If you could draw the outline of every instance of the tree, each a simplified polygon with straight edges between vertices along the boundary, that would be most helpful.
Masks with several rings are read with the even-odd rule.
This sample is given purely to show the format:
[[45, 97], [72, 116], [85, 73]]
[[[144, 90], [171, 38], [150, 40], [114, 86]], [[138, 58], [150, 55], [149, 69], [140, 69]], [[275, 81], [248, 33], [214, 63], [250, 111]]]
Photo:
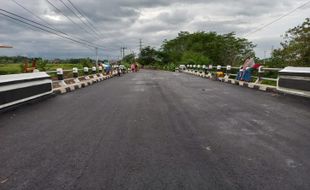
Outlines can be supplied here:
[[285, 34], [284, 36], [284, 40], [281, 44], [282, 47], [273, 51], [272, 54], [271, 64], [276, 66], [281, 67], [288, 65], [295, 66], [310, 66], [310, 18], [306, 18], [304, 22], [300, 25], [288, 30]]
[[141, 65], [152, 65], [156, 63], [161, 61], [158, 55], [159, 55], [157, 50], [154, 50], [156, 49], [150, 47], [149, 45], [148, 47], [146, 47], [142, 49], [138, 60]]
[[254, 44], [245, 39], [241, 38], [237, 38], [234, 33], [230, 33], [222, 35], [220, 35], [214, 32], [208, 32], [210, 33], [202, 32], [191, 33], [187, 32], [180, 32], [177, 38], [170, 40], [165, 40], [160, 50], [162, 55], [164, 55], [162, 60], [165, 64], [169, 64], [173, 63], [176, 64], [185, 63], [189, 61], [198, 64], [209, 64], [232, 65], [239, 62], [243, 61], [244, 57], [251, 54], [254, 56], [253, 48], [255, 47]]
[[126, 63], [127, 64], [131, 64], [135, 62], [135, 54], [131, 53], [133, 54], [129, 54], [125, 56], [122, 60], [122, 62]]

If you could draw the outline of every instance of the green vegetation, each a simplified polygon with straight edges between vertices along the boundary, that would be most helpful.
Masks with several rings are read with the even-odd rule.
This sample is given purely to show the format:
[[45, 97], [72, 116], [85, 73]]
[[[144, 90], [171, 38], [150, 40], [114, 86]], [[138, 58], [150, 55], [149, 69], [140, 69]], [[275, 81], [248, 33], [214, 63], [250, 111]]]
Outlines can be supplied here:
[[268, 60], [267, 65], [269, 66], [278, 67], [282, 67], [290, 65], [291, 66], [310, 66], [310, 18], [306, 18], [304, 22], [300, 25], [288, 30], [284, 36], [284, 42], [281, 43], [281, 48], [275, 50], [272, 54], [272, 58]]
[[255, 47], [252, 43], [245, 39], [236, 37], [234, 33], [220, 35], [214, 32], [198, 32], [194, 33], [184, 32], [180, 32], [177, 38], [170, 40], [165, 40], [159, 50], [149, 47], [142, 49], [139, 59], [139, 63], [147, 67], [154, 67], [159, 69], [174, 70], [177, 65], [184, 64], [188, 64], [205, 65], [209, 64], [234, 65], [238, 65], [247, 56], [254, 55], [253, 47]]
[[[255, 56], [253, 49], [255, 45], [246, 39], [236, 37], [234, 33], [230, 33], [221, 35], [214, 32], [198, 32], [194, 33], [184, 32], [180, 32], [178, 36], [174, 39], [164, 41], [160, 49], [157, 50], [151, 47], [146, 47], [142, 50], [138, 60], [140, 64], [147, 68], [170, 70], [174, 70], [174, 68], [181, 64], [204, 65], [212, 64], [215, 65], [227, 65], [238, 66], [242, 65], [245, 59], [250, 56], [255, 58], [256, 62], [260, 63], [264, 62]], [[304, 66], [310, 66], [310, 20], [308, 17], [301, 25], [289, 30], [284, 37], [284, 42], [281, 43], [282, 47], [273, 51], [272, 53], [272, 57], [266, 60], [266, 67]]]
[[20, 64], [0, 64], [0, 75], [9, 74], [13, 74], [22, 72], [22, 68], [21, 68]]
[[121, 62], [121, 64], [125, 66], [126, 68], [130, 68], [132, 63], [135, 63], [136, 59], [135, 61], [135, 54], [131, 53], [133, 54], [129, 54], [124, 57]]
[[[59, 59], [53, 61], [45, 60], [41, 58], [34, 58], [36, 61], [36, 68], [40, 70], [41, 71], [53, 71], [57, 69], [58, 68], [62, 68], [65, 70], [70, 70], [74, 67], [81, 69], [84, 67], [92, 67], [93, 65], [92, 61], [93, 62], [90, 58], [61, 60], [57, 60]], [[28, 66], [31, 67], [32, 65], [32, 60], [34, 59], [30, 59], [25, 57], [17, 56], [19, 57], [0, 57], [0, 75], [9, 74], [13, 74], [22, 73], [24, 69], [24, 63], [28, 62]]]

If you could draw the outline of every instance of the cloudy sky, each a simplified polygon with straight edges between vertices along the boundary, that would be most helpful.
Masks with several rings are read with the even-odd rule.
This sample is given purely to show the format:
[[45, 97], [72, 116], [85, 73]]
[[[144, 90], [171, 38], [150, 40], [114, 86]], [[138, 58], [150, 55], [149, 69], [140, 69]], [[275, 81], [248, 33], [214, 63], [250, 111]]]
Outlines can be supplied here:
[[[179, 31], [215, 31], [219, 33], [235, 32], [240, 37], [262, 26], [304, 4], [308, 0], [199, 0], [75, 0], [70, 0], [89, 20], [82, 17], [78, 17], [69, 10], [65, 5], [74, 10], [72, 6], [68, 0], [49, 0], [57, 9], [45, 0], [0, 0], [0, 8], [45, 25], [67, 34], [72, 38], [91, 42], [100, 45], [103, 49], [98, 50], [100, 58], [117, 59], [120, 55], [120, 47], [127, 47], [126, 53], [134, 52], [138, 53], [139, 47], [139, 39], [142, 39], [143, 45], [148, 46], [159, 47], [162, 41], [176, 37]], [[13, 55], [38, 56], [46, 58], [95, 57], [95, 52], [93, 48], [78, 44], [72, 42], [27, 26], [0, 14], [0, 44], [13, 45], [14, 49], [0, 49], [0, 55], [15, 56]], [[257, 45], [256, 54], [260, 57], [269, 56], [272, 48], [277, 48], [285, 31], [303, 22], [306, 17], [310, 17], [310, 3], [288, 16], [256, 33], [246, 37]], [[95, 28], [84, 26], [90, 22]], [[9, 14], [1, 9], [0, 13]]]

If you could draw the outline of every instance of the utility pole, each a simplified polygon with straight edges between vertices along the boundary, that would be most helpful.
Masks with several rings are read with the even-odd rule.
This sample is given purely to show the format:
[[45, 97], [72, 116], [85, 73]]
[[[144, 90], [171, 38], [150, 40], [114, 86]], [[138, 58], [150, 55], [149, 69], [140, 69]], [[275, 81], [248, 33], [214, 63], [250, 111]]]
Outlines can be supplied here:
[[142, 47], [142, 39], [139, 39], [139, 45], [140, 53], [141, 55]]
[[120, 49], [120, 59], [123, 59], [123, 55], [122, 46]]
[[264, 54], [264, 60], [263, 64], [265, 65], [266, 61], [266, 53], [267, 53], [265, 49]]
[[95, 48], [96, 54], [96, 68], [98, 68], [98, 47]]
[[128, 48], [126, 47], [121, 47], [121, 54], [122, 60], [125, 56], [125, 50]]

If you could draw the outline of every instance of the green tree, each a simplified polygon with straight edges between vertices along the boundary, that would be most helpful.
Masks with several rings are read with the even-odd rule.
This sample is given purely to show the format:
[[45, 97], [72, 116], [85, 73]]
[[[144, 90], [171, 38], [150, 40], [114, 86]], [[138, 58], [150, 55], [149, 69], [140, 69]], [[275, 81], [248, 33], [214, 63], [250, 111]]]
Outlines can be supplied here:
[[269, 62], [269, 66], [274, 66], [283, 67], [288, 65], [295, 66], [310, 66], [310, 18], [306, 18], [304, 22], [300, 25], [288, 30], [285, 34], [284, 36], [284, 40], [281, 44], [282, 48], [276, 49], [272, 52], [272, 58], [270, 64]]
[[158, 52], [158, 51], [153, 48], [149, 46], [147, 47], [146, 47], [142, 49], [138, 60], [141, 65], [153, 65], [158, 62], [162, 60], [159, 59]]
[[218, 64], [225, 65], [238, 63], [243, 60], [245, 56], [250, 54], [254, 54], [253, 48], [255, 47], [254, 44], [245, 39], [241, 38], [237, 38], [234, 33], [230, 33], [222, 35], [220, 35], [214, 32], [208, 32], [210, 33], [202, 32], [191, 33], [187, 32], [180, 32], [177, 38], [170, 40], [165, 40], [161, 48], [162, 55], [164, 55], [162, 61], [166, 64], [173, 63], [178, 64], [190, 61], [199, 64]]
[[122, 62], [127, 64], [131, 64], [135, 62], [135, 54], [131, 53], [133, 54], [129, 54], [125, 56], [122, 60]]
[[36, 65], [38, 70], [41, 71], [46, 71], [46, 67], [48, 63], [48, 60], [43, 60], [42, 58], [38, 58], [36, 61]]

